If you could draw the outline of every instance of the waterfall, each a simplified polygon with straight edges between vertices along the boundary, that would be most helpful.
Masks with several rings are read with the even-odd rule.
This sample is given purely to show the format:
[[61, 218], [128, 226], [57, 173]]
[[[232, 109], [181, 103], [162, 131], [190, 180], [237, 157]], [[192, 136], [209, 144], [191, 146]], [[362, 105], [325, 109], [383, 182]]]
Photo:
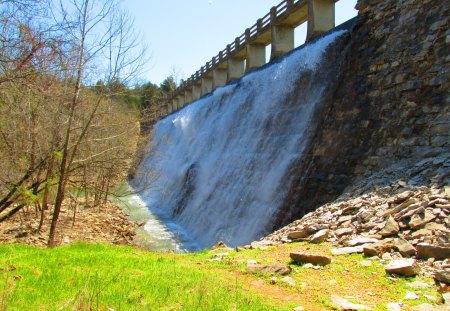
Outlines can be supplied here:
[[301, 159], [317, 127], [317, 119], [327, 93], [336, 75], [337, 60], [326, 57], [327, 51], [337, 49], [337, 39], [346, 32], [340, 29], [312, 43], [294, 51], [285, 57], [245, 76], [235, 83], [216, 89], [212, 94], [201, 99], [158, 122], [155, 127], [148, 153], [140, 165], [138, 176], [132, 183], [137, 187], [142, 187], [141, 197], [156, 214], [174, 224], [171, 229], [190, 238], [190, 249], [201, 249], [222, 241], [231, 246], [243, 245], [260, 238], [271, 229], [271, 223], [282, 205], [290, 188], [291, 178], [289, 171]]

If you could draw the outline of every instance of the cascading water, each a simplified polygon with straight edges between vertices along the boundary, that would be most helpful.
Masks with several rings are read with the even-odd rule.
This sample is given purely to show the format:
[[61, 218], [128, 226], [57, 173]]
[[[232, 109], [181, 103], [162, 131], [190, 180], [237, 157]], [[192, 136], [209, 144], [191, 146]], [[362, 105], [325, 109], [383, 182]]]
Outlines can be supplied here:
[[172, 221], [172, 230], [190, 238], [192, 243], [186, 247], [193, 249], [209, 247], [219, 241], [234, 246], [246, 244], [261, 237], [271, 229], [271, 223], [282, 205], [290, 187], [291, 177], [288, 172], [301, 158], [316, 129], [315, 121], [323, 103], [323, 97], [333, 81], [334, 67], [338, 67], [336, 59], [326, 59], [327, 50], [336, 48], [337, 38], [343, 35], [346, 31], [336, 31], [274, 63], [245, 76], [236, 83], [218, 89], [212, 94], [157, 122], [148, 154], [142, 162], [139, 170], [145, 178], [138, 177], [132, 182], [135, 187], [149, 184], [149, 188], [142, 191], [141, 196], [156, 215]]

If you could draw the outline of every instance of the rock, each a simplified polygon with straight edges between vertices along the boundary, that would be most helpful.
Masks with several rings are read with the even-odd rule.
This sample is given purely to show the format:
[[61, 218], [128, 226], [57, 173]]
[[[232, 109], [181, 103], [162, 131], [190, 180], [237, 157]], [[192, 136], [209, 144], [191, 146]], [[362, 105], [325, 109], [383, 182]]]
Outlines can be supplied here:
[[413, 282], [408, 284], [408, 286], [414, 289], [418, 289], [429, 288], [432, 286], [430, 284], [420, 281], [415, 281]]
[[264, 265], [262, 264], [250, 264], [248, 265], [247, 266], [247, 271], [252, 273], [256, 273], [275, 274], [285, 275], [289, 274], [292, 270], [289, 266], [277, 264]]
[[269, 284], [275, 285], [277, 283], [278, 279], [278, 278], [274, 276], [274, 277], [271, 278], [269, 282], [271, 283]]
[[333, 307], [334, 308], [338, 310], [372, 310], [372, 308], [365, 306], [361, 304], [356, 304], [351, 302], [346, 299], [343, 298], [336, 295], [331, 295], [330, 300]]
[[400, 229], [399, 225], [391, 215], [390, 214], [388, 218], [386, 221], [385, 225], [381, 231], [379, 233], [381, 236], [386, 237], [394, 235], [398, 233]]
[[434, 220], [437, 216], [432, 213], [428, 211], [425, 211], [423, 215], [416, 214], [412, 216], [410, 221], [408, 226], [414, 230], [415, 230]]
[[352, 247], [344, 247], [336, 249], [332, 249], [331, 252], [334, 255], [344, 255], [356, 253], [363, 253], [364, 249], [364, 247], [371, 245], [369, 244], [363, 244], [365, 245], [360, 245]]
[[445, 292], [447, 293], [442, 293], [442, 295], [443, 301], [445, 305], [450, 305], [450, 292]]
[[440, 260], [443, 259], [450, 258], [450, 247], [434, 246], [425, 243], [421, 243], [417, 245], [417, 254], [418, 258], [424, 259], [433, 258]]
[[396, 249], [396, 247], [392, 240], [383, 240], [376, 243], [369, 245], [364, 246], [363, 251], [365, 256], [370, 257], [374, 256], [378, 256], [380, 257], [385, 253], [392, 250]]
[[258, 241], [254, 242], [251, 243], [251, 248], [254, 249], [262, 249], [262, 250], [266, 249], [270, 246], [277, 244], [271, 241], [263, 240], [262, 241]]
[[419, 272], [419, 268], [416, 263], [417, 262], [413, 259], [400, 259], [396, 260], [392, 260], [385, 268], [386, 273], [391, 274], [396, 274], [409, 277], [410, 276], [414, 276], [418, 274]]
[[408, 291], [407, 292], [404, 298], [406, 300], [418, 300], [420, 297], [416, 294], [412, 292]]
[[337, 237], [342, 237], [340, 236], [352, 234], [354, 230], [350, 228], [342, 228], [338, 229], [334, 232]]
[[394, 240], [395, 247], [396, 247], [402, 256], [409, 256], [411, 257], [416, 255], [416, 251], [417, 252], [415, 247], [407, 241], [401, 238], [399, 238]]
[[295, 287], [296, 286], [296, 282], [293, 278], [289, 277], [285, 277], [281, 279], [281, 281], [293, 287]]
[[403, 306], [399, 303], [388, 303], [386, 306], [387, 310], [390, 311], [400, 311], [402, 310], [401, 306]]
[[327, 239], [329, 234], [329, 230], [328, 229], [325, 229], [321, 230], [316, 233], [310, 238], [310, 242], [313, 243], [318, 244], [323, 242]]
[[368, 244], [375, 243], [379, 242], [379, 240], [375, 238], [358, 237], [358, 238], [353, 239], [346, 242], [346, 245], [351, 246], [355, 246], [364, 244]]
[[434, 276], [437, 281], [450, 285], [450, 271], [448, 270], [437, 270]]
[[300, 306], [293, 308], [292, 311], [303, 311], [306, 309], [302, 306]]
[[309, 236], [308, 231], [305, 227], [304, 229], [299, 230], [288, 233], [287, 238], [291, 240], [303, 239]]
[[413, 204], [418, 202], [417, 199], [413, 198], [411, 199], [409, 199], [406, 201], [393, 208], [388, 210], [382, 214], [383, 217], [397, 213], [401, 211], [405, 208]]
[[373, 264], [374, 263], [370, 260], [363, 260], [358, 263], [362, 266], [367, 267], [371, 267]]
[[331, 262], [331, 258], [327, 256], [309, 254], [305, 253], [297, 252], [292, 252], [294, 253], [290, 253], [290, 257], [295, 263], [300, 264], [310, 263], [316, 265], [320, 265], [324, 266], [330, 264]]
[[402, 202], [411, 197], [414, 193], [411, 191], [405, 191], [399, 194], [393, 199], [392, 203], [397, 204]]
[[210, 250], [224, 249], [228, 250], [232, 250], [231, 248], [227, 246], [224, 242], [220, 241], [218, 242], [210, 248], [212, 249]]

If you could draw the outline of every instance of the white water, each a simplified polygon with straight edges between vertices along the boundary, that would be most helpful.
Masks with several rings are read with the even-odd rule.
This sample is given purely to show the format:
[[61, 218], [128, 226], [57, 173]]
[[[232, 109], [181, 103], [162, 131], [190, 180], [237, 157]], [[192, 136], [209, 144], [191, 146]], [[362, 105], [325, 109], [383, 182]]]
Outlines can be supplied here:
[[[153, 177], [138, 178], [132, 182], [135, 187], [150, 184], [150, 188], [141, 192], [141, 197], [154, 213], [166, 221], [170, 221], [171, 230], [189, 238], [191, 243], [186, 247], [193, 249], [209, 247], [220, 240], [231, 246], [243, 245], [259, 238], [270, 230], [270, 224], [282, 204], [291, 183], [287, 172], [302, 156], [316, 127], [311, 121], [322, 101], [324, 90], [328, 87], [325, 77], [332, 63], [322, 60], [326, 50], [344, 31], [333, 33], [273, 64], [244, 77], [238, 83], [219, 88], [211, 95], [200, 100], [158, 122], [155, 129], [151, 147], [139, 170]], [[300, 84], [307, 89], [300, 95], [292, 96]]]

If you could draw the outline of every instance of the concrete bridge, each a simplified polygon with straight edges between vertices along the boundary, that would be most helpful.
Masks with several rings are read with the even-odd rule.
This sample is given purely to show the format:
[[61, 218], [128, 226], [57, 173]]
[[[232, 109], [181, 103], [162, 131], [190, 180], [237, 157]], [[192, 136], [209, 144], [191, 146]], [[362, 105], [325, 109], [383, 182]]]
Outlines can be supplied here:
[[251, 27], [246, 29], [244, 33], [228, 45], [182, 84], [178, 88], [167, 100], [167, 115], [210, 93], [218, 87], [222, 86], [265, 64], [266, 60], [266, 46], [271, 45], [270, 61], [294, 49], [294, 29], [307, 21], [307, 42], [315, 37], [328, 31], [335, 27], [335, 3], [339, 0], [285, 0], [278, 5], [273, 7], [268, 14], [261, 18]]

